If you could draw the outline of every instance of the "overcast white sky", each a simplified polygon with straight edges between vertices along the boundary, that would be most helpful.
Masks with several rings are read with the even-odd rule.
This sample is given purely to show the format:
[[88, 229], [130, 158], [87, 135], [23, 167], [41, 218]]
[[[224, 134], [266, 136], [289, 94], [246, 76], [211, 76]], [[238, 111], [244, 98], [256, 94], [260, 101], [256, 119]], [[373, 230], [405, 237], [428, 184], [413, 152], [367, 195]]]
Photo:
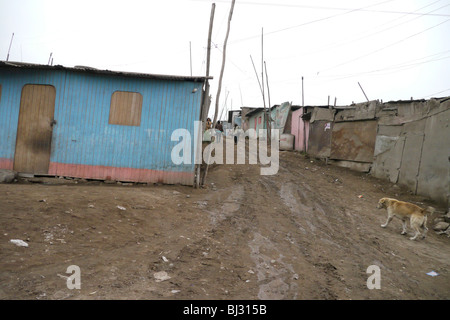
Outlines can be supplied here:
[[[267, 68], [271, 106], [287, 101], [302, 105], [302, 75], [304, 79], [304, 105], [327, 105], [329, 96], [331, 104], [343, 105], [366, 101], [365, 97], [359, 86], [358, 81], [371, 101], [377, 99], [385, 101], [450, 96], [450, 0], [343, 0], [339, 1], [321, 0], [236, 0], [226, 52], [227, 56], [222, 89], [219, 101], [220, 113], [223, 107], [238, 109], [242, 106], [263, 107], [262, 96], [250, 56], [252, 56], [259, 77], [261, 78], [262, 60], [261, 34], [263, 33], [264, 57]], [[212, 36], [211, 67], [211, 94], [213, 98], [210, 115], [213, 115], [231, 0], [145, 0], [109, 1], [91, 0], [0, 0], [0, 60], [6, 60], [13, 32], [14, 36], [8, 60], [47, 64], [52, 53], [53, 63], [70, 67], [82, 65], [103, 69], [162, 74], [191, 75], [190, 57], [192, 57], [192, 75], [205, 75], [207, 38], [212, 3], [216, 3]]]

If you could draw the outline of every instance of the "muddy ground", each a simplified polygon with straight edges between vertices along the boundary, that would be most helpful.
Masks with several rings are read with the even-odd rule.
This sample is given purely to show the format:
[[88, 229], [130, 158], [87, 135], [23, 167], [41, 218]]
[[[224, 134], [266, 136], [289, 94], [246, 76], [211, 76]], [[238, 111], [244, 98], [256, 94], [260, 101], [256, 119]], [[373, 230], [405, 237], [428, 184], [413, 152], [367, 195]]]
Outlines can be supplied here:
[[[420, 196], [411, 195], [407, 190], [365, 174], [329, 165], [296, 152], [281, 152], [278, 175], [262, 176], [258, 165], [216, 165], [209, 168], [205, 189], [174, 185], [108, 184], [103, 182], [47, 178], [34, 178], [0, 186], [0, 299], [216, 299], [221, 300], [252, 299], [401, 299], [423, 299], [442, 300], [450, 298], [450, 238], [435, 233], [431, 228], [434, 217], [444, 213], [445, 209]], [[433, 205], [438, 210], [429, 220], [430, 230], [426, 239], [413, 241], [401, 234], [401, 221], [393, 220], [385, 230], [379, 226], [386, 221], [386, 211], [375, 209], [378, 199], [385, 196], [394, 197], [424, 206]], [[81, 272], [81, 289], [67, 289], [67, 267], [78, 265]], [[367, 268], [372, 265], [380, 267], [380, 289], [369, 290], [367, 286]], [[28, 248], [10, 243], [11, 238], [27, 242]], [[154, 277], [164, 270], [168, 276], [161, 281]], [[426, 275], [433, 270], [438, 276]]]

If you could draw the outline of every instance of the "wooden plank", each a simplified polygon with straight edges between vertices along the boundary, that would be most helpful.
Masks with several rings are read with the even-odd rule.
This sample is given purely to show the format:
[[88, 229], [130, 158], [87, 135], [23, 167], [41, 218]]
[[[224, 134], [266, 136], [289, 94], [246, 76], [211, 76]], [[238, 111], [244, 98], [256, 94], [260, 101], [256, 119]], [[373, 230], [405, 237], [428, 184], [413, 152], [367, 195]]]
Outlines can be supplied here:
[[374, 119], [369, 121], [359, 121], [334, 123], [332, 129], [331, 150], [330, 159], [355, 161], [362, 162], [373, 162], [375, 142], [377, 130], [377, 123]]
[[111, 98], [111, 103], [109, 119], [109, 124], [123, 125], [134, 126], [140, 126], [142, 108], [143, 98], [141, 94], [136, 92], [115, 91]]

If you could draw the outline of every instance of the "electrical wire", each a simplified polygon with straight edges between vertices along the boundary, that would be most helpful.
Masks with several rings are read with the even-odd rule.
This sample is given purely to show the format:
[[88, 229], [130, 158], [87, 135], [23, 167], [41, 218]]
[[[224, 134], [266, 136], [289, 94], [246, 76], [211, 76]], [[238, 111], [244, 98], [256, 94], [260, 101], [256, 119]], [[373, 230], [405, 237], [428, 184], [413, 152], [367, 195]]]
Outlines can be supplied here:
[[437, 92], [423, 97], [423, 98], [427, 98], [447, 91], [450, 91], [450, 88], [449, 88], [447, 89], [446, 89], [442, 91]]
[[[322, 46], [319, 48], [303, 53], [298, 53], [294, 55], [276, 58], [274, 60], [280, 59], [284, 60], [288, 59], [292, 59], [300, 57], [318, 53], [335, 48], [340, 47], [344, 45], [354, 43], [358, 41], [366, 39], [372, 36], [392, 29], [401, 25], [412, 21], [416, 19], [424, 17], [427, 14], [422, 14], [419, 16], [414, 18], [384, 29], [356, 38], [346, 41], [337, 42], [330, 44]], [[380, 27], [391, 24], [391, 23], [401, 19], [408, 15], [404, 15], [400, 17], [395, 19], [394, 19], [382, 24], [375, 27], [375, 28]], [[443, 0], [437, 0], [432, 3], [418, 9], [413, 12], [418, 11], [435, 4]], [[441, 9], [445, 7], [450, 6], [450, 3], [439, 8], [435, 9], [429, 12], [433, 12]]]
[[[265, 36], [274, 34], [293, 29], [301, 27], [315, 23], [331, 19], [340, 16], [348, 14], [355, 12], [360, 11], [363, 9], [371, 7], [380, 5], [385, 3], [395, 1], [393, 0], [388, 0], [382, 2], [371, 5], [364, 7], [349, 10], [345, 12], [336, 14], [322, 18], [321, 18], [303, 23], [298, 25], [287, 27], [280, 29], [264, 33]], [[260, 34], [258, 35], [250, 36], [248, 37], [239, 39], [229, 42], [230, 45], [244, 41], [245, 41], [257, 38], [261, 36]]]
[[[312, 9], [323, 10], [356, 11], [369, 12], [374, 13], [397, 14], [402, 14], [415, 15], [421, 13], [410, 12], [406, 11], [384, 10], [380, 10], [366, 9], [372, 6], [365, 7], [357, 9], [353, 9], [340, 7], [333, 7], [319, 6], [296, 4], [292, 4], [269, 2], [259, 2], [239, 1], [239, 4], [252, 5], [264, 6], [285, 7], [297, 8]], [[427, 14], [430, 16], [437, 16], [450, 17], [450, 14]], [[214, 2], [222, 2], [227, 3], [230, 1], [222, 0], [217, 0]], [[191, 0], [194, 1], [200, 1], [204, 2], [209, 0]], [[379, 4], [375, 4], [375, 6]]]
[[416, 33], [383, 47], [355, 58], [330, 67], [317, 72], [317, 74], [325, 72], [336, 68], [356, 61], [371, 55], [379, 52], [383, 50], [391, 47], [407, 40], [415, 36], [419, 35], [423, 33], [439, 26], [450, 21], [450, 19], [446, 20], [426, 29]]
[[374, 74], [375, 76], [379, 76], [384, 75], [395, 73], [409, 69], [428, 63], [448, 59], [450, 58], [450, 56], [446, 56], [446, 57], [437, 58], [417, 63], [409, 64], [405, 64], [399, 65], [395, 67], [391, 67], [375, 70], [364, 72], [352, 74], [338, 76], [334, 76], [334, 77], [329, 80], [331, 81], [340, 80], [354, 77], [363, 75]]
[[[401, 25], [408, 23], [412, 21], [423, 17], [427, 15], [428, 14], [424, 13], [418, 16], [408, 20], [378, 31], [369, 34], [358, 38], [343, 42], [337, 43], [331, 45], [325, 46], [317, 50], [310, 53], [311, 54], [319, 52], [321, 50], [335, 48], [345, 45], [357, 42], [358, 41], [366, 39], [375, 35], [383, 32], [388, 31]], [[379, 26], [380, 27], [391, 23], [400, 19], [401, 19], [407, 15], [403, 15], [403, 16], [396, 19], [390, 21]], [[436, 3], [441, 1], [442, 0], [438, 0], [426, 6], [420, 8], [414, 11], [418, 11], [423, 9]], [[450, 3], [433, 10], [428, 12], [433, 12], [442, 9], [442, 8], [450, 6]]]

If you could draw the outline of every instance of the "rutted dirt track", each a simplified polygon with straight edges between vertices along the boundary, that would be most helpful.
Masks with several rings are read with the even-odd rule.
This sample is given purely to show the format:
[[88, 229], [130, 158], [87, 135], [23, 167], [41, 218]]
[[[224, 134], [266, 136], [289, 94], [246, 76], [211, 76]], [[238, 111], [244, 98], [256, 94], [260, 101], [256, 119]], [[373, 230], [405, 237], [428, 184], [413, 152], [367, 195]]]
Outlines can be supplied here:
[[[416, 203], [423, 206], [432, 205], [442, 214], [444, 209], [387, 182], [372, 178], [368, 175], [328, 165], [294, 152], [281, 152], [279, 173], [273, 176], [261, 176], [258, 165], [223, 165], [209, 167], [206, 189], [179, 186], [111, 185], [102, 182], [41, 178], [34, 181], [0, 185], [0, 295], [4, 299], [320, 299], [450, 299], [450, 238], [435, 234], [431, 227], [433, 216], [429, 218], [429, 233], [425, 240], [411, 241], [401, 234], [401, 222], [394, 219], [386, 229], [379, 227], [386, 220], [386, 212], [375, 208], [379, 197], [388, 196]], [[66, 268], [75, 264], [81, 268], [81, 289], [68, 289], [66, 285]], [[370, 265], [378, 265], [381, 271], [381, 289], [369, 290], [366, 285], [369, 275], [365, 272]], [[157, 281], [153, 274], [166, 271], [169, 279]], [[23, 239], [29, 247], [18, 247], [9, 239]], [[431, 271], [439, 273], [434, 277], [425, 274]]]

